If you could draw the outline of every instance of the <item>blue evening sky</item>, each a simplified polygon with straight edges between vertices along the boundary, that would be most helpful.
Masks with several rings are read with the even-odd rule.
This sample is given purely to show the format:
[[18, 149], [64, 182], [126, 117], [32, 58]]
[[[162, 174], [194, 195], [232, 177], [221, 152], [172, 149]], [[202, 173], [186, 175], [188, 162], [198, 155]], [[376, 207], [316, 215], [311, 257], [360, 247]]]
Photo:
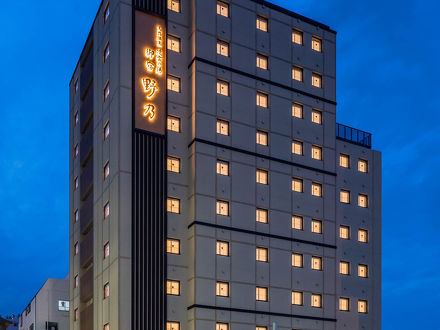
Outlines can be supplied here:
[[[277, 4], [326, 24], [337, 31], [337, 80], [338, 122], [372, 132], [374, 148], [383, 152], [383, 329], [440, 329], [437, 318], [439, 301], [440, 251], [437, 231], [439, 192], [440, 101], [439, 70], [440, 51], [438, 28], [439, 2], [432, 0], [355, 1], [351, 0], [272, 0]], [[0, 77], [1, 108], [0, 159], [0, 315], [22, 312], [47, 277], [64, 278], [68, 272], [68, 84], [99, 4], [97, 0], [51, 0], [3, 1], [0, 13], [0, 60], [3, 64]]]

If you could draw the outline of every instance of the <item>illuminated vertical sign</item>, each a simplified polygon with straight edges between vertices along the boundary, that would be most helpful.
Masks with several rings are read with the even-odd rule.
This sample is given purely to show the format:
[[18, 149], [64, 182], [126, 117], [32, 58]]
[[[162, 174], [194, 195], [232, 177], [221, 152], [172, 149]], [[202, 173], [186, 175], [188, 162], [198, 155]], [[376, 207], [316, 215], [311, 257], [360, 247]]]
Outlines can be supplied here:
[[166, 72], [165, 23], [163, 19], [156, 16], [137, 11], [135, 11], [135, 15], [134, 80], [134, 94], [135, 128], [160, 134], [165, 134], [166, 98]]

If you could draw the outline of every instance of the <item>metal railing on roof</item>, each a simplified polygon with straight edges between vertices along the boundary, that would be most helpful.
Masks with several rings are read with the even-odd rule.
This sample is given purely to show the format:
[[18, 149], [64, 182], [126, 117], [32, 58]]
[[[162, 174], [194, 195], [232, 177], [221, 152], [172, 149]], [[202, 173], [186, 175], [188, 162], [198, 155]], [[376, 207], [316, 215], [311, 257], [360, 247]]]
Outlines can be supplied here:
[[372, 134], [364, 131], [347, 126], [342, 124], [336, 123], [336, 138], [343, 140], [363, 146], [371, 149], [372, 141]]

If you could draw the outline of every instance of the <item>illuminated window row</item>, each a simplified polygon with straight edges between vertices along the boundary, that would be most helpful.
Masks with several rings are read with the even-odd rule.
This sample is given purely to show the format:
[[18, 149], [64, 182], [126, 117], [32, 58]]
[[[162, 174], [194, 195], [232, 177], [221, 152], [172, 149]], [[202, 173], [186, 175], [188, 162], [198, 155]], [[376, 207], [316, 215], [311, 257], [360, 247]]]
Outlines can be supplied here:
[[[345, 225], [341, 225], [339, 231], [339, 237], [342, 239], [350, 240], [351, 239], [350, 234], [350, 227]], [[358, 235], [357, 240], [362, 243], [368, 243], [369, 238], [368, 235], [368, 230], [364, 229], [358, 229]]]
[[[342, 311], [350, 311], [350, 298], [341, 297], [339, 300], [339, 310]], [[358, 313], [362, 313], [364, 314], [368, 313], [368, 302], [365, 300], [358, 299], [357, 309]]]
[[[304, 82], [304, 68], [300, 66], [296, 65], [295, 64], [292, 68], [292, 79], [299, 82]], [[321, 73], [317, 72], [312, 72], [311, 82], [312, 86], [319, 88], [323, 88], [323, 77]]]
[[[323, 197], [323, 187], [322, 183], [316, 182], [312, 182], [311, 185], [311, 192], [312, 196], [319, 197]], [[303, 187], [304, 185], [303, 180], [304, 179], [295, 177], [293, 178], [292, 179], [292, 191], [302, 193], [304, 192]]]
[[[340, 192], [340, 202], [346, 204], [350, 204], [351, 202], [351, 192], [348, 190], [341, 189]], [[364, 194], [358, 194], [358, 199], [357, 204], [359, 207], [366, 208], [368, 207], [368, 195]]]
[[[292, 152], [293, 154], [302, 156], [304, 155], [303, 150], [303, 141], [294, 139], [292, 142]], [[311, 158], [314, 159], [319, 160], [323, 160], [323, 150], [322, 146], [314, 145], [312, 145], [311, 150]]]
[[[218, 281], [216, 284], [216, 296], [223, 297], [229, 297], [230, 295], [230, 286], [228, 282], [222, 282]], [[267, 287], [263, 287], [257, 286], [256, 289], [255, 301], [260, 301], [267, 302], [269, 299], [268, 293], [268, 289]]]
[[[339, 166], [345, 168], [350, 168], [350, 156], [346, 154], [342, 154], [342, 152], [339, 157]], [[368, 161], [364, 159], [359, 158], [358, 161], [358, 171], [364, 173], [368, 173]]]
[[[303, 105], [299, 103], [295, 102], [293, 103], [292, 104], [292, 115], [293, 117], [303, 119], [304, 117], [303, 112]], [[311, 116], [311, 120], [313, 123], [321, 125], [322, 123], [322, 111], [318, 109], [312, 109]]]
[[[350, 275], [351, 273], [351, 263], [347, 261], [340, 261], [339, 266], [339, 273], [342, 275]], [[368, 265], [363, 264], [359, 264], [358, 267], [358, 273], [357, 271], [358, 277], [364, 278], [368, 278], [369, 276], [368, 269]]]

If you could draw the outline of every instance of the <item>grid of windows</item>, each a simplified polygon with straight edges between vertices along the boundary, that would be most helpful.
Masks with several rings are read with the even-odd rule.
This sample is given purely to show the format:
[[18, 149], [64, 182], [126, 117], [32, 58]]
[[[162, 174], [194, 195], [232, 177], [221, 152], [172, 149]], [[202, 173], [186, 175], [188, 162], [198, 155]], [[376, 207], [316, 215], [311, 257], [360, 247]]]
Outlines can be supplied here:
[[260, 16], [257, 16], [256, 24], [256, 28], [259, 30], [266, 32], [268, 31], [268, 19], [264, 17]]
[[178, 214], [180, 213], [180, 200], [175, 198], [167, 198], [167, 212]]
[[264, 302], [268, 301], [268, 288], [264, 287], [256, 287], [256, 300], [259, 301], [264, 301]]
[[256, 143], [260, 145], [267, 146], [268, 146], [268, 133], [263, 131], [257, 131], [256, 134]]
[[257, 54], [256, 59], [256, 66], [261, 69], [266, 70], [268, 70], [268, 57], [262, 54]]
[[180, 254], [180, 241], [176, 239], [169, 239], [171, 238], [167, 239], [167, 253], [174, 254]]
[[227, 242], [221, 241], [217, 241], [216, 244], [216, 254], [222, 256], [229, 256], [229, 243]]
[[168, 75], [167, 78], [167, 89], [175, 92], [180, 93], [181, 89], [180, 88], [181, 82], [179, 77]]
[[224, 297], [228, 297], [229, 295], [229, 283], [225, 282], [217, 282], [216, 285], [216, 295], [219, 296]]
[[259, 209], [259, 207], [256, 211], [256, 221], [262, 223], [268, 223], [268, 211], [264, 209]]
[[229, 83], [225, 81], [221, 80], [217, 80], [217, 94], [223, 95], [225, 96], [229, 96]]
[[180, 53], [181, 51], [181, 39], [175, 36], [169, 35], [168, 34], [167, 41], [167, 49], [172, 51]]
[[261, 92], [257, 92], [256, 97], [256, 102], [257, 106], [264, 107], [262, 108], [267, 108], [268, 106], [268, 94]]
[[220, 160], [217, 160], [216, 169], [217, 174], [224, 175], [224, 176], [228, 176], [229, 174], [229, 162]]
[[268, 262], [268, 249], [266, 248], [261, 247], [257, 247], [256, 250], [256, 261], [264, 262]]
[[171, 172], [178, 173], [180, 173], [180, 159], [175, 157], [167, 157], [167, 170]]
[[302, 68], [298, 66], [293, 66], [292, 69], [292, 79], [298, 81], [302, 82], [303, 80], [303, 68]]
[[175, 12], [180, 13], [180, 0], [168, 0], [168, 9]]
[[176, 132], [180, 132], [180, 118], [172, 116], [168, 116], [167, 121], [167, 128], [168, 130]]
[[229, 124], [227, 121], [218, 119], [217, 121], [216, 130], [217, 134], [225, 135], [228, 136], [229, 134]]
[[219, 40], [217, 42], [217, 54], [228, 57], [229, 55], [229, 43], [225, 41]]
[[229, 17], [229, 4], [222, 1], [217, 1], [217, 14], [225, 17]]
[[229, 203], [225, 201], [217, 201], [216, 204], [216, 214], [224, 216], [229, 216]]
[[171, 280], [167, 280], [166, 287], [166, 293], [169, 295], [180, 295], [180, 283], [179, 281]]

